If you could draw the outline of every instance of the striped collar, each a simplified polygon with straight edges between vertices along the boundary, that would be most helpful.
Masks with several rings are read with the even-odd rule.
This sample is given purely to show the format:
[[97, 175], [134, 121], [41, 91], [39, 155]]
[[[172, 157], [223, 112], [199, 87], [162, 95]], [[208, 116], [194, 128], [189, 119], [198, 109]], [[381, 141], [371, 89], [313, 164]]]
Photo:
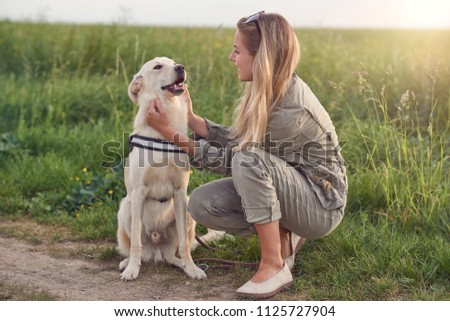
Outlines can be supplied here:
[[129, 146], [130, 152], [133, 147], [149, 150], [172, 153], [186, 153], [186, 152], [171, 142], [165, 140], [153, 138], [137, 135], [131, 135], [129, 139]]

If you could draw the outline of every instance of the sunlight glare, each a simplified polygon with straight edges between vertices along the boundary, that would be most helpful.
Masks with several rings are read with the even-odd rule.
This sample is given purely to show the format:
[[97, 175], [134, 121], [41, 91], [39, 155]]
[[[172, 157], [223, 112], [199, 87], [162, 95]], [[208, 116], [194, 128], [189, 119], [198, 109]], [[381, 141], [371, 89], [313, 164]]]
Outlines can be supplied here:
[[406, 0], [408, 22], [412, 28], [439, 28], [449, 21], [445, 20], [449, 18], [447, 13], [450, 11], [450, 2], [447, 0]]

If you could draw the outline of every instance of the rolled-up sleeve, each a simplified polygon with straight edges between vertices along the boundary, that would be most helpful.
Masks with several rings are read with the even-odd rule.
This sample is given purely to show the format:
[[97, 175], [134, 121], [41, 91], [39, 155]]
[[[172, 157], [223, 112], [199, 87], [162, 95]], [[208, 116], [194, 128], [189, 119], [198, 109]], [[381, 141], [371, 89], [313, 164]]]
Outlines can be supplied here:
[[230, 139], [230, 130], [222, 125], [219, 125], [205, 118], [205, 120], [208, 130], [208, 137], [204, 138], [194, 134], [192, 138], [193, 138], [196, 144], [195, 149], [195, 153], [190, 158], [190, 162], [192, 166], [199, 169], [203, 169], [205, 168], [213, 172], [224, 175], [229, 175], [231, 172], [231, 161], [233, 153], [233, 147], [238, 145], [236, 141]]

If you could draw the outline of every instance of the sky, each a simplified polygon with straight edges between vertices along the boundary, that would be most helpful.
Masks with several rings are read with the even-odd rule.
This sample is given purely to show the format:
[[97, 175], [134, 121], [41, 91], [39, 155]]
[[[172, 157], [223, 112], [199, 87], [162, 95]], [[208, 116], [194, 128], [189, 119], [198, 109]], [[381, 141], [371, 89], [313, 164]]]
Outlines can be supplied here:
[[250, 15], [261, 10], [282, 14], [294, 27], [305, 28], [425, 28], [450, 29], [450, 0], [444, 0], [168, 0], [0, 0], [0, 20], [60, 22], [79, 23], [123, 23], [133, 25], [171, 26], [194, 27], [234, 27], [239, 18]]

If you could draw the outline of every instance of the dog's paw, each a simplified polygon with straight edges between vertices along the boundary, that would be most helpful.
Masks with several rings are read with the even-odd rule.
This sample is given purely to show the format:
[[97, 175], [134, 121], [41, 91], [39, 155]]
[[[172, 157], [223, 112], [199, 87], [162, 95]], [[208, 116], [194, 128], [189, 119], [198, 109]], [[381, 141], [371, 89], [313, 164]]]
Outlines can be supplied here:
[[195, 265], [191, 266], [193, 267], [186, 267], [184, 270], [185, 272], [190, 278], [195, 279], [205, 279], [207, 276], [205, 272], [206, 271], [204, 271]]
[[123, 272], [122, 271], [121, 278], [122, 280], [127, 281], [133, 280], [137, 278], [139, 274], [139, 270], [140, 270], [139, 266], [132, 266], [130, 263]]
[[128, 265], [129, 259], [127, 258], [123, 260], [122, 260], [119, 265], [119, 269], [120, 271], [124, 271], [125, 269]]

